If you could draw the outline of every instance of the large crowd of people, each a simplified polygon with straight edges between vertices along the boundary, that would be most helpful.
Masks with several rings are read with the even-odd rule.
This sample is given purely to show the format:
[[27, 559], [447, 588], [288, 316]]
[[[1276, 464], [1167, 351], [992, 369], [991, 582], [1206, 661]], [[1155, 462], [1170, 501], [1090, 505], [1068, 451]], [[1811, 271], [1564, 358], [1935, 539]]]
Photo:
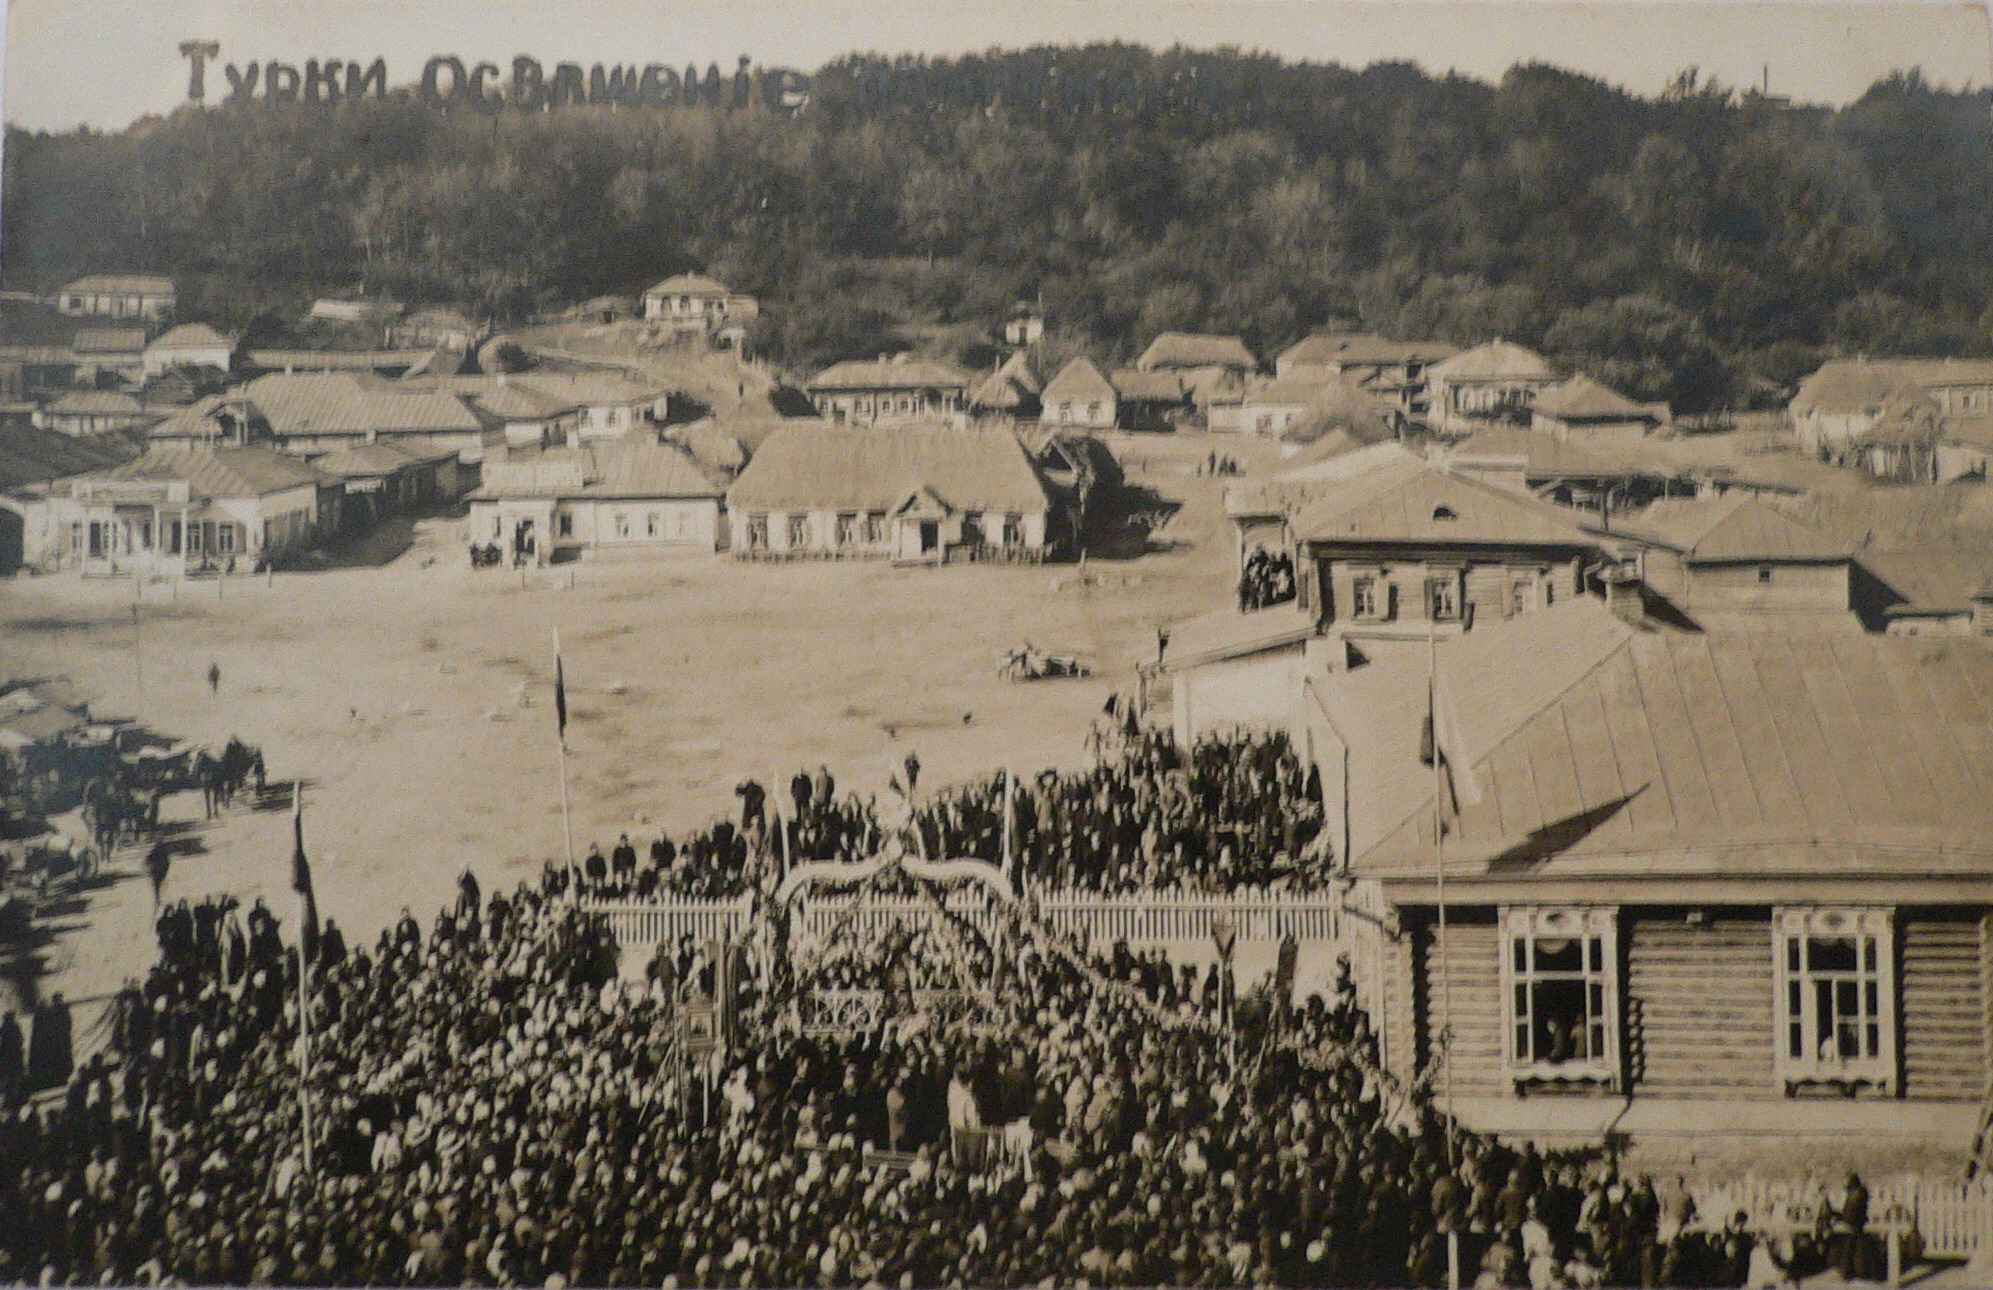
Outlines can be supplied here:
[[[1118, 740], [1115, 751], [1084, 770], [1011, 777], [1005, 772], [917, 796], [919, 761], [911, 758], [895, 778], [908, 804], [920, 854], [931, 859], [976, 858], [1000, 864], [1005, 856], [1004, 796], [1011, 801], [1009, 848], [1014, 875], [1033, 889], [1114, 894], [1155, 891], [1315, 890], [1328, 885], [1330, 860], [1315, 845], [1322, 828], [1321, 785], [1280, 734], [1213, 735], [1183, 750], [1167, 732], [1145, 731]], [[573, 878], [582, 893], [598, 899], [734, 899], [763, 883], [767, 875], [803, 861], [860, 861], [877, 852], [887, 831], [877, 799], [838, 794], [828, 769], [796, 773], [779, 803], [758, 780], [739, 784], [740, 813], [676, 840], [663, 832], [640, 845], [624, 835], [606, 852], [592, 844]]]
[[[1742, 1230], [1707, 1231], [1681, 1201], [1600, 1165], [1513, 1150], [1455, 1129], [1378, 1070], [1367, 1026], [1346, 985], [1296, 1004], [1271, 987], [1246, 992], [1119, 947], [1094, 955], [1011, 910], [987, 937], [961, 929], [798, 944], [772, 915], [731, 950], [735, 971], [664, 952], [647, 987], [624, 983], [604, 925], [559, 895], [559, 870], [486, 900], [474, 883], [424, 931], [407, 912], [370, 947], [352, 948], [328, 925], [300, 1008], [299, 955], [261, 904], [244, 915], [225, 900], [162, 910], [158, 965], [117, 999], [108, 1047], [82, 1063], [59, 1101], [22, 1104], [0, 1130], [0, 1280], [160, 1284], [665, 1285], [1444, 1285], [1450, 1232], [1476, 1285], [1740, 1284], [1756, 1242]], [[804, 1006], [816, 990], [876, 986], [879, 1008], [862, 1024], [811, 1026]], [[733, 1044], [702, 1049], [677, 1018], [700, 995], [730, 1018]]]

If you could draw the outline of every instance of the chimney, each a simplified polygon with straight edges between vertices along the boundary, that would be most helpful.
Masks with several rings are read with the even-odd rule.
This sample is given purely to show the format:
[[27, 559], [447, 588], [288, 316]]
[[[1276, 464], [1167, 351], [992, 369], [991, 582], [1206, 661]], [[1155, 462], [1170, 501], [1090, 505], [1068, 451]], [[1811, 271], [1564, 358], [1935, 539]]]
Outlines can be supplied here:
[[1636, 568], [1630, 562], [1607, 567], [1601, 574], [1607, 606], [1614, 615], [1630, 625], [1640, 626], [1645, 620], [1645, 613], [1641, 579]]

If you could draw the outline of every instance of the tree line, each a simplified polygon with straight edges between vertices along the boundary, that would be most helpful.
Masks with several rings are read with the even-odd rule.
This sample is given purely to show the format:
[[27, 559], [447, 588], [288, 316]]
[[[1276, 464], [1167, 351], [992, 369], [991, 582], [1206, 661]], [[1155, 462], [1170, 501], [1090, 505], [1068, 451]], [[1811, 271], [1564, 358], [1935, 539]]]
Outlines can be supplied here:
[[1324, 325], [1470, 344], [1498, 336], [1532, 346], [1642, 399], [1667, 398], [1688, 412], [1772, 399], [1830, 353], [1970, 354], [1993, 350], [1993, 121], [1985, 93], [1952, 91], [1897, 73], [1841, 109], [1800, 106], [1683, 76], [1652, 98], [1546, 65], [1516, 66], [1496, 84], [1389, 63], [1358, 70], [1244, 54], [1093, 45], [944, 59], [848, 57], [817, 70], [803, 112], [607, 107], [499, 115], [438, 109], [410, 90], [365, 102], [189, 108], [121, 130], [7, 134], [6, 285], [41, 290], [83, 271], [148, 270], [176, 277], [187, 314], [258, 335], [282, 335], [313, 295], [356, 287], [410, 301], [456, 302], [505, 320], [605, 292], [634, 292], [670, 272], [701, 268], [766, 301], [755, 343], [793, 368], [913, 346], [984, 365], [988, 331], [1020, 300], [1040, 301], [1060, 338], [1120, 362], [1164, 329], [1238, 332], [1262, 357]]

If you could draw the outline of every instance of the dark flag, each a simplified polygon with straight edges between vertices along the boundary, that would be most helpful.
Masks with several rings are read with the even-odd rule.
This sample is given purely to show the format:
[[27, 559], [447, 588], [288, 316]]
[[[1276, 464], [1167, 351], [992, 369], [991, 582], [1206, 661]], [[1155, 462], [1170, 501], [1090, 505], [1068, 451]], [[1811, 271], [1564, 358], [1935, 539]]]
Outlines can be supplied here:
[[557, 732], [560, 738], [564, 739], [565, 729], [568, 722], [568, 710], [565, 692], [563, 663], [556, 645], [556, 675], [554, 696], [557, 721]]
[[312, 878], [303, 842], [302, 825], [302, 788], [300, 783], [293, 788], [294, 844], [291, 885], [298, 898], [302, 955], [305, 963], [315, 962], [318, 950], [319, 924]]

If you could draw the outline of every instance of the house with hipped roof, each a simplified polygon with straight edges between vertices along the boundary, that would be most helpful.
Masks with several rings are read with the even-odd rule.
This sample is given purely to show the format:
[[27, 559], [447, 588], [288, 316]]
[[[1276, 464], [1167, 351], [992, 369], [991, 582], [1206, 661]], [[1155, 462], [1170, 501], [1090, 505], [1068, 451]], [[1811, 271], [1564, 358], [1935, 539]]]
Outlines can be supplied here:
[[1428, 367], [1426, 374], [1430, 391], [1428, 421], [1430, 428], [1443, 435], [1466, 435], [1494, 424], [1527, 426], [1537, 397], [1563, 380], [1545, 358], [1523, 347], [1499, 338], [1449, 357]]
[[229, 372], [234, 366], [239, 343], [237, 338], [227, 336], [205, 323], [187, 323], [170, 328], [145, 346], [142, 359], [144, 376], [151, 378], [177, 367], [206, 368]]
[[1565, 441], [1637, 440], [1670, 423], [1671, 411], [1666, 403], [1640, 404], [1581, 372], [1537, 394], [1530, 407], [1530, 428]]
[[1588, 599], [1439, 642], [1433, 652], [1312, 679], [1297, 699], [1288, 731], [1322, 779], [1329, 847], [1351, 884], [1352, 966], [1392, 1074], [1427, 1081], [1470, 1127], [1551, 1142], [1692, 1143], [1699, 1156], [1753, 1159], [1771, 1142], [1830, 1143], [1852, 1165], [1908, 1149], [1966, 1153], [1988, 1082], [1993, 994], [1993, 654], [1977, 643], [1840, 634], [1646, 632]]
[[1048, 552], [1052, 497], [1029, 452], [1009, 428], [923, 424], [866, 426], [815, 423], [784, 426], [764, 441], [730, 489], [727, 498], [733, 553], [742, 558], [850, 557], [937, 564], [968, 560], [1039, 560]]
[[654, 429], [644, 428], [613, 438], [572, 435], [558, 446], [510, 448], [485, 460], [479, 487], [469, 495], [468, 534], [473, 547], [497, 547], [503, 562], [539, 566], [571, 558], [610, 558], [643, 554], [713, 552], [724, 546], [723, 487], [681, 444], [664, 440]]
[[657, 283], [643, 293], [640, 303], [642, 318], [682, 335], [706, 335], [724, 344], [737, 344], [744, 336], [746, 324], [759, 316], [759, 303], [755, 297], [735, 292], [723, 282], [701, 273], [676, 274]]
[[37, 427], [75, 436], [84, 436], [139, 429], [156, 420], [159, 414], [150, 410], [136, 397], [121, 390], [75, 389], [63, 393], [31, 414], [32, 423]]
[[225, 416], [241, 442], [267, 441], [298, 455], [311, 456], [370, 442], [391, 442], [421, 450], [454, 450], [465, 463], [480, 461], [487, 447], [500, 439], [498, 423], [480, 415], [448, 381], [391, 381], [347, 371], [265, 375], [232, 392], [211, 409], [168, 423], [177, 442], [182, 429], [196, 429]]
[[1427, 370], [1433, 365], [1460, 352], [1457, 347], [1436, 341], [1399, 342], [1371, 333], [1326, 332], [1309, 335], [1284, 351], [1274, 360], [1277, 379], [1320, 383], [1334, 381], [1347, 384], [1394, 405], [1407, 419], [1424, 420], [1429, 410]]
[[1243, 431], [1243, 405], [1250, 379], [1258, 371], [1258, 361], [1239, 336], [1168, 332], [1158, 335], [1135, 361], [1137, 371], [1171, 375], [1181, 381], [1194, 410], [1210, 431], [1235, 433]]
[[1852, 608], [1854, 556], [1846, 547], [1761, 499], [1734, 493], [1723, 497], [1663, 499], [1655, 502], [1634, 518], [1614, 524], [1615, 535], [1644, 544], [1639, 563], [1642, 583], [1703, 627], [1757, 625], [1789, 630], [1802, 624], [1856, 631], [1863, 629]]
[[177, 304], [177, 292], [171, 279], [155, 275], [127, 274], [91, 274], [67, 283], [54, 294], [57, 310], [68, 315], [156, 321], [171, 316]]
[[1403, 654], [1423, 654], [1432, 642], [1584, 597], [1613, 597], [1621, 612], [1635, 616], [1641, 601], [1621, 570], [1630, 544], [1587, 527], [1582, 514], [1504, 489], [1386, 442], [1236, 486], [1227, 493], [1226, 509], [1239, 535], [1242, 579], [1257, 554], [1291, 560], [1296, 594], [1292, 604], [1255, 611], [1223, 609], [1171, 624], [1159, 666], [1173, 676], [1173, 718], [1180, 740], [1221, 728], [1275, 724], [1303, 679]]
[[342, 482], [289, 454], [262, 446], [172, 448], [154, 446], [135, 459], [102, 470], [11, 490], [0, 503], [20, 517], [24, 564], [41, 572], [187, 574], [210, 570], [253, 569], [315, 545], [321, 533], [338, 522]]
[[953, 415], [965, 409], [972, 378], [950, 365], [903, 354], [876, 360], [843, 362], [832, 365], [807, 382], [804, 390], [822, 418], [859, 425], [879, 425], [930, 420]]

